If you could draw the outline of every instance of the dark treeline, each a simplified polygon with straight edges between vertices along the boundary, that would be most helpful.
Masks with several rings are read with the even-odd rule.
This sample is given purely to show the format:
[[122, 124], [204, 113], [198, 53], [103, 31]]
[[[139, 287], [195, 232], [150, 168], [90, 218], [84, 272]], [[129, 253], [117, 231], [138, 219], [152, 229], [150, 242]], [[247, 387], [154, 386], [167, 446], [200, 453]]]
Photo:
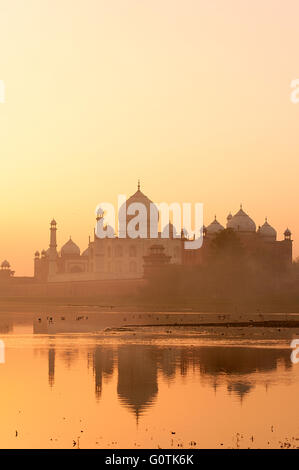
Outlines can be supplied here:
[[141, 295], [145, 301], [164, 304], [198, 308], [215, 311], [228, 311], [240, 309], [254, 311], [261, 309], [271, 311], [293, 310], [298, 312], [299, 304], [299, 262], [294, 262], [292, 266], [287, 266], [278, 259], [259, 249], [249, 252], [242, 244], [237, 234], [232, 229], [226, 229], [218, 234], [212, 242], [209, 252], [200, 265], [194, 266], [185, 266], [169, 265], [160, 269], [149, 279], [147, 287], [143, 290]]

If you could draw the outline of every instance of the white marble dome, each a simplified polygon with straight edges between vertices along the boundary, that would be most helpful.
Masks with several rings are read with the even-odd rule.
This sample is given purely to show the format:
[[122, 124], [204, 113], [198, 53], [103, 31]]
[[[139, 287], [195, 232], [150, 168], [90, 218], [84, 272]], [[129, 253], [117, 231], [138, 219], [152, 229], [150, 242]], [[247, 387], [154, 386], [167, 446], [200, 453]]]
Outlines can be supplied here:
[[[120, 227], [119, 232], [120, 236], [128, 231], [128, 226], [131, 230], [133, 227], [129, 225], [130, 221], [134, 219], [137, 214], [140, 210], [139, 219], [146, 228], [147, 236], [151, 235], [150, 234], [150, 230], [152, 227], [154, 231], [158, 231], [158, 227], [159, 213], [157, 206], [140, 190], [140, 184], [138, 181], [138, 189], [132, 196], [127, 199], [126, 203], [121, 206], [118, 215], [119, 225]], [[127, 236], [132, 236], [132, 233]]]
[[224, 228], [217, 220], [215, 215], [215, 218], [212, 223], [207, 226], [206, 229], [208, 235], [213, 234], [215, 234], [225, 229]]
[[267, 219], [266, 219], [264, 224], [260, 227], [259, 232], [260, 235], [266, 238], [276, 240], [277, 234], [276, 230], [268, 223]]
[[158, 214], [158, 210], [156, 206], [154, 204], [140, 189], [140, 185], [138, 182], [138, 188], [136, 192], [126, 200], [126, 206], [127, 210], [130, 206], [130, 205], [136, 203], [140, 203], [144, 205], [147, 211], [147, 216], [150, 217], [151, 204], [152, 206], [152, 211]]
[[241, 206], [239, 211], [227, 221], [227, 228], [231, 228], [235, 230], [235, 231], [246, 232], [255, 232], [256, 230], [256, 225], [254, 221], [243, 211], [242, 206]]
[[62, 256], [67, 255], [80, 255], [80, 248], [75, 244], [71, 238], [63, 245], [63, 246], [61, 249], [61, 254]]

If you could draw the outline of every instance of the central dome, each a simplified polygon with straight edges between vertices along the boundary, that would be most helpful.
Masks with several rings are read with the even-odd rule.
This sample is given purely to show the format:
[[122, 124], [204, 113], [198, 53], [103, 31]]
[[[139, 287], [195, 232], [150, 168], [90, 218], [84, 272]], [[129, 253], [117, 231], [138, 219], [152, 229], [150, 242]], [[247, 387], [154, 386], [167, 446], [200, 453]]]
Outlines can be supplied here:
[[228, 220], [227, 224], [227, 228], [231, 228], [235, 230], [235, 231], [246, 232], [255, 232], [256, 230], [256, 225], [254, 221], [243, 211], [242, 206], [241, 206], [240, 210], [232, 217]]
[[127, 206], [132, 203], [139, 202], [137, 203], [142, 203], [146, 205], [148, 205], [152, 203], [152, 202], [138, 187], [138, 190], [126, 201], [127, 205]]
[[[128, 226], [129, 222], [140, 214], [139, 220], [146, 225], [146, 234], [148, 238], [150, 236], [151, 218], [151, 214], [153, 217], [152, 226], [154, 229], [155, 221], [158, 221], [159, 215], [158, 210], [154, 203], [140, 190], [140, 183], [138, 183], [138, 188], [136, 192], [126, 201], [125, 205], [121, 206], [119, 213], [119, 220], [121, 227], [120, 232], [125, 232], [130, 236], [128, 233]], [[144, 205], [145, 212], [134, 206], [135, 203]], [[156, 229], [158, 229], [158, 226], [156, 222]], [[126, 227], [126, 230], [123, 229]], [[126, 209], [126, 211], [123, 210]], [[132, 227], [129, 228], [132, 229]]]
[[154, 204], [140, 189], [138, 186], [138, 189], [126, 202], [127, 211], [129, 207], [132, 204], [136, 203], [143, 204], [146, 209], [147, 213], [147, 218], [149, 219], [150, 218], [150, 214], [151, 206], [152, 204], [152, 209], [156, 215], [158, 212], [157, 208]]

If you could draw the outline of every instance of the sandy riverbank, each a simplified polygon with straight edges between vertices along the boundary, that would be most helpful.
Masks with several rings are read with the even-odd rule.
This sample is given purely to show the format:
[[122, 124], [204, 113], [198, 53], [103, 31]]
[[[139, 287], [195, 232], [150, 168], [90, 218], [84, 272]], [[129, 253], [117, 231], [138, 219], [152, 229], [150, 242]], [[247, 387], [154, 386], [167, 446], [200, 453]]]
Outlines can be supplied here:
[[51, 317], [57, 323], [65, 324], [64, 322], [69, 321], [81, 328], [84, 322], [87, 324], [93, 323], [98, 327], [109, 327], [113, 328], [133, 326], [207, 326], [221, 325], [228, 327], [270, 327], [277, 328], [282, 327], [295, 328], [299, 328], [299, 313], [267, 313], [261, 312], [249, 313], [241, 310], [231, 313], [190, 311], [190, 309], [175, 311], [171, 309], [152, 310], [145, 307], [135, 306], [92, 305], [55, 303], [56, 302], [47, 303], [41, 302], [23, 303], [21, 300], [12, 302], [4, 301], [0, 302], [0, 316], [6, 315], [27, 316], [39, 316], [43, 318]]
[[34, 319], [35, 331], [40, 333], [59, 332], [89, 332], [110, 329], [128, 328], [149, 327], [162, 327], [166, 328], [181, 327], [213, 327], [220, 326], [228, 328], [240, 327], [253, 328], [290, 328], [299, 329], [299, 314], [245, 314], [241, 315], [237, 314], [225, 314], [170, 312], [97, 312], [86, 309], [62, 313], [56, 311], [40, 312]]

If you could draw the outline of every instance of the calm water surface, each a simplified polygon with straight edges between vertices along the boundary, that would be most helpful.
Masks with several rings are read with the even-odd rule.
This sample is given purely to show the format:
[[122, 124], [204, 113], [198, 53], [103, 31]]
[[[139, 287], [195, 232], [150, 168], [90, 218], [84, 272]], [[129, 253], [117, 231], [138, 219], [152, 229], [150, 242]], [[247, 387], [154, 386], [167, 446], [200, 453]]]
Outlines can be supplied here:
[[49, 328], [30, 315], [9, 315], [0, 317], [0, 338], [5, 344], [5, 363], [0, 365], [0, 418], [0, 448], [190, 448], [218, 448], [299, 447], [299, 366], [290, 362], [290, 338], [296, 337], [296, 332], [289, 330], [278, 331], [266, 329], [184, 328], [142, 328], [87, 332], [73, 331], [72, 321], [65, 319], [66, 331], [62, 333], [52, 322]]

